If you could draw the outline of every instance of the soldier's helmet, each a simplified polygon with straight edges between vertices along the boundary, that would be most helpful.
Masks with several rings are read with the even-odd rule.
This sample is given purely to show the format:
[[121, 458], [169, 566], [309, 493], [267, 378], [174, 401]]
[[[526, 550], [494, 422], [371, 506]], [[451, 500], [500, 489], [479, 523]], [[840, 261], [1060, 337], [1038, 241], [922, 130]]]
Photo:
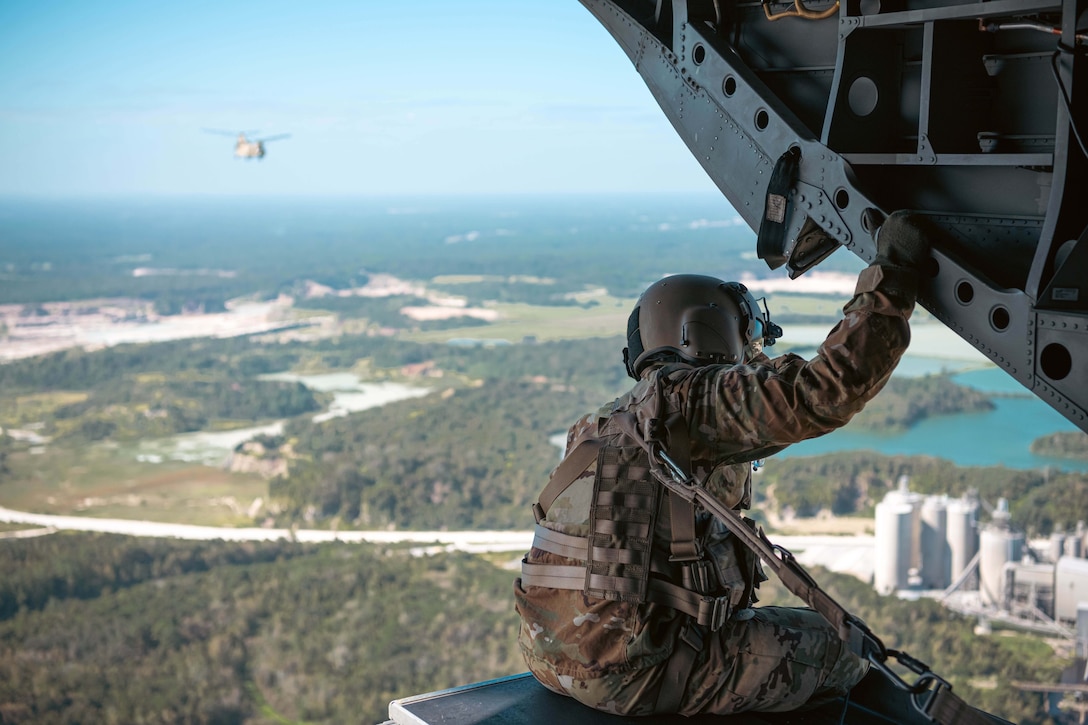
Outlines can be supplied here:
[[643, 292], [629, 318], [624, 359], [628, 374], [637, 380], [645, 367], [655, 360], [676, 358], [694, 365], [744, 363], [753, 344], [771, 346], [782, 333], [781, 328], [770, 321], [767, 313], [761, 310], [756, 300], [744, 285], [701, 275], [684, 274], [667, 277], [653, 284]]

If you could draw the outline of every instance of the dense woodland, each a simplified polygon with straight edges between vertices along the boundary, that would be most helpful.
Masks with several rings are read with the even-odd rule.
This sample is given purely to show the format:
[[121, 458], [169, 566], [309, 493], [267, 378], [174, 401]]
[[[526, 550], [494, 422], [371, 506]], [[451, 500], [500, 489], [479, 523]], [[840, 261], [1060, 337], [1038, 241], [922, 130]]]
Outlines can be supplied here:
[[1041, 455], [1059, 456], [1067, 458], [1088, 459], [1088, 434], [1081, 432], [1059, 432], [1035, 439], [1031, 445], [1032, 452]]
[[[362, 545], [307, 546], [285, 542], [250, 544], [156, 540], [89, 534], [56, 534], [35, 539], [0, 541], [0, 721], [7, 723], [376, 723], [384, 720], [389, 700], [526, 670], [516, 647], [517, 618], [512, 605], [512, 573], [469, 555], [410, 556], [405, 552]], [[1040, 694], [1020, 693], [1009, 681], [1051, 679], [1062, 666], [1047, 646], [1028, 637], [973, 637], [973, 621], [948, 612], [932, 601], [910, 602], [877, 596], [868, 586], [851, 578], [820, 573], [833, 596], [864, 619], [888, 646], [900, 648], [930, 664], [970, 702], [1022, 725], [1044, 724]], [[763, 603], [797, 604], [772, 581], [760, 590]]]
[[1081, 472], [1053, 472], [992, 467], [961, 467], [937, 458], [922, 456], [887, 456], [866, 450], [809, 457], [770, 459], [757, 478], [756, 496], [773, 496], [773, 504], [779, 508], [787, 506], [800, 516], [811, 516], [824, 509], [842, 515], [861, 514], [872, 517], [875, 506], [903, 475], [909, 476], [911, 490], [919, 493], [957, 496], [973, 492], [994, 507], [1000, 497], [1008, 499], [1014, 525], [1033, 535], [1044, 536], [1056, 530], [1065, 530], [1088, 515], [1088, 474]]
[[193, 543], [106, 536], [63, 534], [25, 541], [0, 541], [0, 720], [4, 723], [308, 723], [380, 722], [390, 699], [523, 670], [516, 648], [516, 624], [511, 605], [511, 575], [471, 555], [445, 555], [421, 558], [362, 545], [309, 547], [284, 542], [255, 544]]

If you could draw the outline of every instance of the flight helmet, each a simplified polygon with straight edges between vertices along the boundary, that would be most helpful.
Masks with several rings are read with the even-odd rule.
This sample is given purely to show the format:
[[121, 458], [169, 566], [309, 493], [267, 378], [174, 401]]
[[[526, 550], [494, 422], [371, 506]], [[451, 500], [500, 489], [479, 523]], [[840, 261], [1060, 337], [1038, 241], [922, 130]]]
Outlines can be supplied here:
[[696, 365], [740, 363], [763, 346], [771, 346], [782, 334], [781, 328], [770, 321], [768, 312], [761, 310], [757, 301], [743, 284], [701, 275], [684, 274], [667, 277], [651, 285], [640, 297], [629, 318], [624, 359], [628, 374], [637, 381], [643, 369], [653, 360], [674, 358]]

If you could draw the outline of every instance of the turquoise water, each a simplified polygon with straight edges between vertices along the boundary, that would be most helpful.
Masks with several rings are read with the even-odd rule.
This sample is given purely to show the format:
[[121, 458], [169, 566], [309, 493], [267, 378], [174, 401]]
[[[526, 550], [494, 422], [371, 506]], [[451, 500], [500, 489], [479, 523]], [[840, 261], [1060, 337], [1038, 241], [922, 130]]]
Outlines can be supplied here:
[[954, 374], [951, 378], [959, 384], [1010, 397], [994, 397], [995, 409], [986, 412], [939, 417], [925, 420], [906, 432], [892, 435], [882, 435], [849, 426], [820, 438], [796, 444], [777, 456], [806, 456], [853, 450], [874, 450], [884, 454], [931, 455], [965, 466], [985, 466], [1002, 465], [1010, 468], [1029, 469], [1048, 467], [1067, 470], [1088, 471], [1088, 462], [1040, 456], [1031, 453], [1030, 444], [1034, 439], [1053, 432], [1079, 430], [1076, 426], [1029, 392], [996, 366]]

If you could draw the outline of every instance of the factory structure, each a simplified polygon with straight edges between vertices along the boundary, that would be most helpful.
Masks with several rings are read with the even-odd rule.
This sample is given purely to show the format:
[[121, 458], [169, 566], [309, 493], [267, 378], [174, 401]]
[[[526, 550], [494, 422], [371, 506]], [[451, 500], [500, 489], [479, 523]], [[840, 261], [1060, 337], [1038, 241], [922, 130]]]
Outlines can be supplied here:
[[889, 492], [876, 507], [875, 520], [873, 586], [881, 594], [920, 595], [924, 593], [941, 599], [948, 607], [967, 614], [979, 616], [982, 622], [999, 621], [1031, 630], [1074, 638], [1076, 630], [1088, 627], [1088, 530], [1083, 520], [1068, 532], [1055, 532], [1046, 540], [1030, 542], [1011, 525], [1007, 502], [1000, 499], [996, 508], [988, 511], [988, 523], [980, 523], [979, 511], [983, 504], [974, 494], [958, 498], [911, 493], [906, 476], [900, 478], [898, 488]]

